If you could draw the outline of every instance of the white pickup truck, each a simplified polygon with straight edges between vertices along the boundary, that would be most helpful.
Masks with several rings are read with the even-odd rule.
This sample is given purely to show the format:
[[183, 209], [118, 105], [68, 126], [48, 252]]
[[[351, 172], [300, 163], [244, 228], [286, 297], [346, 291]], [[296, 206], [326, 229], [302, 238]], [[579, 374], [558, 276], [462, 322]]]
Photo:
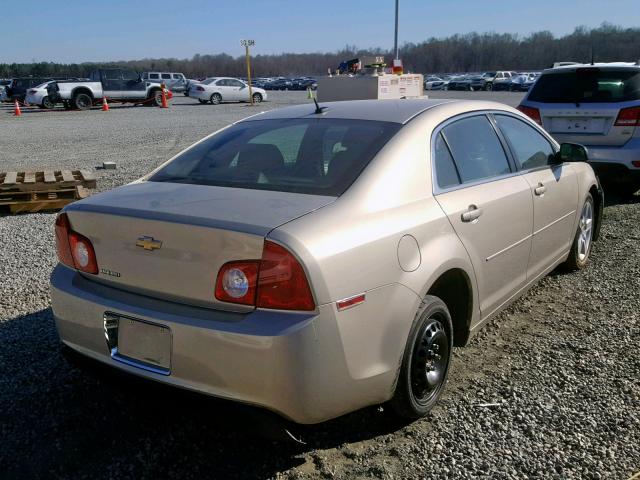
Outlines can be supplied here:
[[48, 94], [56, 102], [62, 102], [66, 108], [85, 110], [102, 101], [103, 97], [120, 102], [138, 103], [153, 106], [160, 106], [162, 101], [162, 87], [160, 83], [143, 80], [139, 74], [133, 71], [124, 69], [102, 69], [91, 72], [90, 81], [64, 81], [52, 83], [48, 89]]

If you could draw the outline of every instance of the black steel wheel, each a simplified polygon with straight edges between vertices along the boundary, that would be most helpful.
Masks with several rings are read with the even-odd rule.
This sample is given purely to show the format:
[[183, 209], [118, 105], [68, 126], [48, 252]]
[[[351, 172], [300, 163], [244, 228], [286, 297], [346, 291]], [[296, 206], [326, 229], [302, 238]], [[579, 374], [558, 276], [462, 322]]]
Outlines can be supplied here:
[[435, 316], [429, 319], [422, 328], [414, 348], [410, 370], [411, 374], [411, 388], [416, 401], [421, 404], [428, 404], [441, 388], [445, 379], [449, 362], [449, 340], [442, 321]]
[[436, 403], [443, 390], [448, 374], [453, 343], [451, 316], [447, 307], [439, 298], [432, 296], [426, 296], [413, 324], [407, 343], [394, 396], [390, 401], [390, 405], [394, 412], [403, 418], [412, 419], [420, 418], [430, 411]]

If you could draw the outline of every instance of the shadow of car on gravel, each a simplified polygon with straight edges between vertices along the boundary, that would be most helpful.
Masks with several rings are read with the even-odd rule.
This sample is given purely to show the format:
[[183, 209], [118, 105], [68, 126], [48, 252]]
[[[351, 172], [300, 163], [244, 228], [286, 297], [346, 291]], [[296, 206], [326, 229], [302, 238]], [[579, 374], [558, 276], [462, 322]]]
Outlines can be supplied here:
[[[303, 463], [302, 454], [316, 448], [328, 448], [389, 433], [403, 427], [400, 423], [376, 407], [371, 407], [319, 425], [309, 426], [295, 425], [265, 410], [165, 386], [124, 373], [68, 352], [62, 354], [55, 329], [51, 308], [0, 322], [0, 389], [0, 422], [3, 440], [0, 452], [0, 468], [9, 478], [66, 477], [200, 478], [230, 478], [269, 477]], [[302, 440], [305, 444], [293, 440], [291, 436]]]

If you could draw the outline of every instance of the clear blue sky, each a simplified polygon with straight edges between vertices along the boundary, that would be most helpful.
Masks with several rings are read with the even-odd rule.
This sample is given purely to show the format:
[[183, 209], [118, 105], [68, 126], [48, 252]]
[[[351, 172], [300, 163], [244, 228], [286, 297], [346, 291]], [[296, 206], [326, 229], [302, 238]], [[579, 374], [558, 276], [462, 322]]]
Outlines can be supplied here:
[[[393, 48], [394, 0], [226, 0], [157, 0], [149, 1], [127, 0], [1, 0], [0, 5], [0, 63], [49, 60], [60, 62], [104, 61], [162, 57], [188, 58], [196, 54], [227, 52], [235, 57], [243, 52], [238, 40], [246, 37], [256, 39], [255, 53], [307, 52], [335, 51], [347, 44], [363, 48], [372, 47]], [[400, 0], [400, 43], [421, 41], [429, 37], [480, 31], [510, 32], [525, 35], [533, 31], [548, 30], [557, 35], [571, 32], [578, 25], [597, 26], [604, 21], [627, 27], [640, 25], [640, 0]]]

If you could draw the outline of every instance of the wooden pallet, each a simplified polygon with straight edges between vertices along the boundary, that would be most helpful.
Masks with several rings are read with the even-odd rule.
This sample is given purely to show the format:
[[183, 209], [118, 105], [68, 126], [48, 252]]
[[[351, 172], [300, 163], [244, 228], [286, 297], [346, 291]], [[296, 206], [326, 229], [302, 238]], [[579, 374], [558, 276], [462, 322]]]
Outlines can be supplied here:
[[23, 172], [0, 172], [0, 210], [7, 211], [11, 213], [34, 212], [53, 210], [57, 210], [74, 201], [87, 197], [89, 193], [87, 189], [96, 187], [96, 180], [93, 173], [85, 170], [57, 170], [55, 171]]
[[29, 191], [65, 188], [71, 185], [80, 185], [86, 188], [96, 188], [96, 180], [95, 176], [92, 172], [85, 170], [51, 170], [49, 171], [23, 172], [0, 172], [0, 190], [12, 190]]

